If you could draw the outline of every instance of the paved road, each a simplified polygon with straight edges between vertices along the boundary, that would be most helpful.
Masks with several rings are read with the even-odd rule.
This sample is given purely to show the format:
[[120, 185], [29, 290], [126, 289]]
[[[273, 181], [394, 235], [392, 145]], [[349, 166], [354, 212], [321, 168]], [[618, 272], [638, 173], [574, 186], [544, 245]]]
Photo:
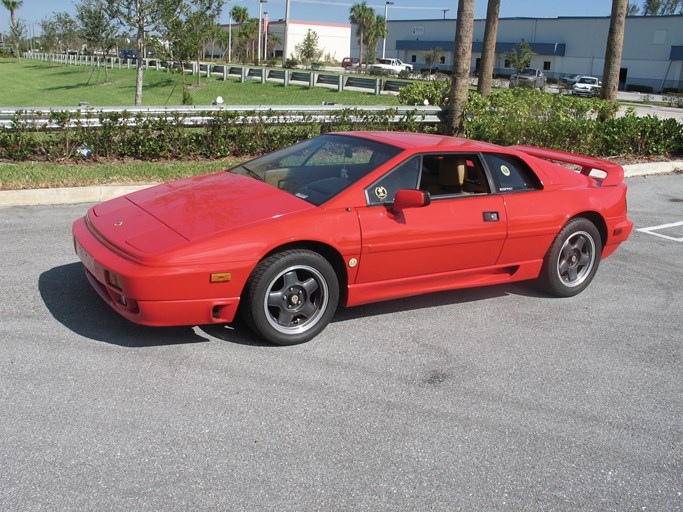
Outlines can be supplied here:
[[[309, 344], [287, 348], [261, 345], [243, 327], [151, 329], [129, 324], [110, 311], [89, 288], [70, 246], [70, 222], [86, 210], [81, 206], [0, 208], [0, 283], [0, 510], [7, 511], [365, 510], [370, 511], [423, 510], [681, 510], [683, 503], [683, 381], [681, 341], [683, 301], [682, 225], [646, 232], [635, 232], [625, 247], [603, 263], [593, 284], [581, 296], [563, 300], [544, 297], [531, 286], [519, 285], [444, 293], [340, 311], [325, 333]], [[638, 229], [683, 222], [683, 175], [630, 178], [629, 208]]]

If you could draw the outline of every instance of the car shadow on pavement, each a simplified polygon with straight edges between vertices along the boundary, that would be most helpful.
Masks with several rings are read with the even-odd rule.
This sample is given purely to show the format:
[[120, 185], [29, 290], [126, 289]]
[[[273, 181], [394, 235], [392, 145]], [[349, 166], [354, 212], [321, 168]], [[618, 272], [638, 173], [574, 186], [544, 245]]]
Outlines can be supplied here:
[[206, 342], [210, 340], [199, 335], [190, 327], [148, 327], [135, 324], [118, 315], [99, 297], [87, 280], [80, 262], [55, 267], [41, 274], [38, 283], [39, 291], [47, 308], [54, 318], [75, 333], [94, 340], [130, 348], [141, 348], [154, 346]]
[[[50, 269], [40, 275], [38, 285], [41, 296], [47, 308], [54, 318], [75, 333], [90, 339], [129, 348], [139, 348], [168, 345], [207, 342], [212, 338], [240, 345], [259, 347], [278, 347], [261, 340], [251, 332], [238, 316], [232, 324], [202, 325], [195, 330], [193, 326], [171, 327], [147, 327], [130, 322], [111, 309], [97, 294], [87, 280], [80, 261]], [[405, 311], [418, 310], [516, 295], [531, 297], [548, 297], [530, 282], [523, 282], [477, 288], [445, 291], [346, 308], [339, 308], [331, 322], [338, 322]]]
[[339, 308], [332, 321], [333, 322], [390, 314], [405, 311], [410, 311], [479, 301], [512, 295], [539, 298], [545, 298], [550, 297], [537, 288], [532, 281], [453, 290], [432, 293], [345, 308]]

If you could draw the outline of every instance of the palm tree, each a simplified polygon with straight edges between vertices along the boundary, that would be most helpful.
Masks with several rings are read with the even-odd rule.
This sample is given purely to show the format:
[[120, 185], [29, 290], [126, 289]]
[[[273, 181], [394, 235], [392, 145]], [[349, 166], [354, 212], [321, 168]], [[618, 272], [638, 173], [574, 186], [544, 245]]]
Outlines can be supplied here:
[[230, 15], [233, 21], [237, 24], [241, 25], [249, 19], [249, 15], [247, 7], [238, 6], [234, 6], [230, 11]]
[[479, 74], [477, 88], [478, 93], [485, 97], [489, 96], [491, 92], [495, 55], [495, 50], [500, 4], [500, 0], [489, 0], [488, 3], [481, 62], [479, 70]]
[[357, 32], [359, 43], [359, 65], [363, 65], [363, 46], [365, 37], [364, 34], [375, 22], [375, 14], [373, 9], [367, 5], [366, 0], [364, 0], [360, 3], [357, 3], [352, 5], [349, 18], [350, 22], [357, 25]]
[[468, 97], [468, 93], [474, 19], [474, 0], [459, 0], [458, 4], [455, 39], [455, 49], [452, 80], [447, 127], [447, 133], [451, 135], [460, 135], [463, 131], [463, 120], [464, 106]]
[[625, 26], [628, 0], [613, 0], [612, 7], [610, 25], [605, 54], [605, 60], [603, 72], [603, 83], [601, 91], [601, 97], [607, 100], [616, 101], [619, 79], [619, 73], [621, 64]]
[[367, 55], [366, 56], [368, 61], [374, 61], [376, 56], [377, 49], [377, 45], [380, 39], [388, 35], [388, 28], [387, 21], [383, 15], [377, 15], [371, 26], [366, 29], [365, 35], [366, 51]]
[[13, 42], [13, 52], [15, 57], [19, 58], [19, 38], [20, 36], [18, 23], [16, 17], [16, 10], [22, 6], [24, 0], [1, 0], [6, 9], [10, 11], [10, 22], [12, 34]]
[[[230, 17], [234, 23], [240, 26], [240, 30], [242, 30], [242, 25], [249, 19], [249, 15], [247, 7], [238, 6], [234, 6], [230, 11]], [[233, 47], [232, 42], [229, 42], [229, 46]], [[229, 57], [230, 61], [232, 58], [232, 54]], [[238, 36], [239, 40], [243, 38]], [[247, 63], [246, 62], [246, 57], [243, 62]], [[232, 33], [232, 30], [229, 31]]]

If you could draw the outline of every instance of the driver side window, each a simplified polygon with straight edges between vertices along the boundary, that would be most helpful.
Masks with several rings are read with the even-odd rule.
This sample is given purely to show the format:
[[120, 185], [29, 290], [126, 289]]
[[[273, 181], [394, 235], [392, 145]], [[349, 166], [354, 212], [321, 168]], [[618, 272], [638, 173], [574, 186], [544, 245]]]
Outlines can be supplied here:
[[399, 190], [404, 189], [416, 189], [421, 165], [421, 157], [417, 156], [408, 160], [395, 169], [391, 171], [372, 185], [366, 189], [366, 201], [369, 206], [393, 202], [395, 193]]

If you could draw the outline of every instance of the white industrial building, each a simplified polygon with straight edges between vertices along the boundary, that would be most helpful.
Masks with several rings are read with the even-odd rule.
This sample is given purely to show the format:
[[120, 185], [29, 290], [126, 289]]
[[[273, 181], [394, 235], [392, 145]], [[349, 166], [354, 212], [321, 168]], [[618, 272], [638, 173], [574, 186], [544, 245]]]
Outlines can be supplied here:
[[[557, 18], [500, 18], [498, 26], [494, 75], [509, 75], [514, 71], [503, 55], [522, 41], [529, 43], [535, 54], [531, 67], [542, 69], [550, 79], [577, 73], [602, 77], [606, 44], [610, 21], [609, 17], [561, 17]], [[649, 86], [657, 93], [665, 88], [683, 89], [683, 15], [671, 16], [633, 16], [627, 18], [620, 77], [620, 89], [630, 84]], [[452, 66], [456, 23], [454, 19], [433, 19], [429, 20], [389, 20], [389, 37], [386, 42], [386, 57], [395, 57], [412, 64], [416, 70], [426, 68], [424, 53], [438, 47], [444, 51], [439, 69], [450, 70]], [[485, 19], [475, 20], [471, 68], [477, 71], [481, 55], [485, 24]], [[354, 36], [351, 40], [350, 56], [358, 56], [358, 39]], [[379, 42], [377, 55], [381, 54], [382, 41]], [[356, 34], [356, 27], [352, 25], [352, 32]]]
[[[287, 58], [294, 57], [296, 46], [302, 43], [310, 29], [318, 35], [318, 47], [322, 52], [322, 58], [329, 57], [334, 60], [341, 61], [348, 54], [351, 41], [351, 25], [319, 22], [311, 22], [290, 20], [288, 24], [287, 48], [284, 52]], [[282, 57], [283, 53], [285, 26], [284, 20], [271, 21], [263, 17], [264, 38], [262, 51], [265, 59]], [[226, 31], [231, 31], [235, 38], [240, 26], [236, 24], [231, 25], [226, 24], [221, 27]], [[211, 49], [206, 48], [210, 53], [217, 53]], [[221, 55], [225, 53], [225, 48], [221, 48]]]
[[[322, 52], [323, 58], [328, 55], [334, 60], [341, 61], [348, 54], [351, 37], [351, 25], [319, 22], [291, 21], [290, 19], [287, 40], [287, 50], [284, 52], [287, 58], [294, 56], [296, 46], [302, 43], [309, 30], [316, 32], [319, 38], [319, 48]], [[271, 21], [268, 25], [268, 34], [275, 36], [280, 41], [274, 45], [273, 53], [274, 57], [281, 57], [283, 50], [282, 46], [284, 41], [285, 21]]]

